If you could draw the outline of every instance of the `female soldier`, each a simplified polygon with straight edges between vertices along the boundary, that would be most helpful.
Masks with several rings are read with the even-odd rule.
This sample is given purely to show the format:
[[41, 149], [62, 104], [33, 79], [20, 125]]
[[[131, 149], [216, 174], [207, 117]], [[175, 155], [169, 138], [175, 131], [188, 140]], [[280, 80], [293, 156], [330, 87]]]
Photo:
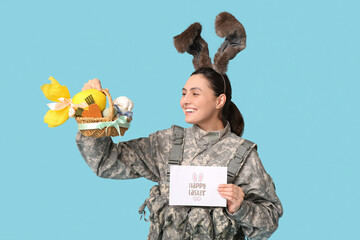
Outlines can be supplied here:
[[[187, 81], [182, 91], [182, 96], [180, 103], [185, 115], [185, 121], [194, 125], [186, 129], [175, 126], [169, 129], [158, 131], [145, 138], [136, 139], [114, 145], [110, 137], [96, 138], [86, 137], [78, 133], [76, 139], [78, 147], [83, 157], [92, 170], [100, 177], [116, 179], [127, 179], [143, 177], [158, 183], [150, 191], [150, 195], [140, 210], [141, 213], [146, 205], [149, 209], [151, 222], [148, 239], [245, 239], [245, 235], [251, 239], [268, 239], [278, 226], [278, 220], [282, 214], [282, 206], [275, 192], [275, 188], [272, 180], [263, 167], [258, 155], [254, 144], [248, 145], [245, 157], [237, 164], [233, 165], [232, 159], [239, 155], [239, 149], [243, 149], [244, 141], [249, 142], [241, 138], [244, 126], [244, 122], [240, 112], [236, 106], [231, 100], [231, 85], [224, 71], [229, 60], [229, 50], [240, 52], [243, 48], [245, 31], [238, 31], [242, 36], [234, 34], [238, 28], [230, 32], [226, 40], [231, 43], [237, 41], [238, 45], [227, 43], [225, 47], [220, 48], [218, 53], [214, 60], [214, 66], [210, 67], [206, 56], [207, 44], [200, 36], [199, 23], [191, 25], [185, 32], [175, 38], [175, 45], [179, 51], [179, 39], [184, 40], [184, 35], [189, 41], [181, 46], [188, 52], [194, 55], [194, 65], [196, 70]], [[221, 184], [218, 188], [219, 194], [227, 200], [227, 208], [213, 207], [169, 206], [169, 167], [173, 149], [177, 148], [175, 144], [181, 147], [181, 156], [175, 164], [197, 166], [228, 166], [228, 184]], [[215, 22], [236, 23], [237, 27], [242, 26], [230, 13], [220, 13]], [[83, 90], [90, 88], [102, 89], [99, 79], [93, 79], [84, 85]], [[228, 54], [226, 63], [222, 62], [217, 64], [216, 59], [224, 59], [224, 54]], [[233, 39], [229, 37], [232, 33]], [[235, 165], [237, 169], [232, 169]], [[182, 140], [176, 143], [178, 139]]]

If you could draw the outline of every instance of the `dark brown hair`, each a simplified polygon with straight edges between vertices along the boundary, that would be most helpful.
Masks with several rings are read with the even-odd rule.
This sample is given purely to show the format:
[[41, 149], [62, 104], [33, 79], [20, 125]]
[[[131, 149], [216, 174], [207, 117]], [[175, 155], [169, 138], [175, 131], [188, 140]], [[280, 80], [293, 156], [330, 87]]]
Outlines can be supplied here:
[[[226, 120], [230, 123], [231, 131], [237, 135], [242, 136], [244, 129], [244, 121], [242, 115], [236, 105], [231, 101], [232, 95], [231, 85], [229, 80], [226, 74], [222, 74], [222, 75], [211, 68], [200, 68], [193, 72], [190, 76], [200, 74], [201, 74], [208, 80], [210, 88], [212, 89], [216, 97], [220, 96], [225, 91], [226, 98], [226, 102], [222, 110], [222, 121]], [[225, 84], [223, 83], [225, 79]]]

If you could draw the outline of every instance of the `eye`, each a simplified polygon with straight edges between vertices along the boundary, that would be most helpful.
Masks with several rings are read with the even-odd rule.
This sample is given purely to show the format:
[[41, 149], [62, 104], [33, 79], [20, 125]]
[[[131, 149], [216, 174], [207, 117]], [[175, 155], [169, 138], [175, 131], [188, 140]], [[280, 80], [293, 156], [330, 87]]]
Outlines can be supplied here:
[[200, 95], [197, 93], [193, 93], [194, 96]]

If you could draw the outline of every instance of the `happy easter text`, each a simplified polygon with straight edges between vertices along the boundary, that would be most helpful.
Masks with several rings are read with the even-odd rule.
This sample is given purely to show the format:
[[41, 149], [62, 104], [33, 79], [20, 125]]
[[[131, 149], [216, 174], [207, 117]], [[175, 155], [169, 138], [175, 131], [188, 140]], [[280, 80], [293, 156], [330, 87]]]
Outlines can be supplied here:
[[205, 196], [206, 190], [206, 184], [204, 183], [189, 183], [189, 192], [188, 192], [190, 196]]

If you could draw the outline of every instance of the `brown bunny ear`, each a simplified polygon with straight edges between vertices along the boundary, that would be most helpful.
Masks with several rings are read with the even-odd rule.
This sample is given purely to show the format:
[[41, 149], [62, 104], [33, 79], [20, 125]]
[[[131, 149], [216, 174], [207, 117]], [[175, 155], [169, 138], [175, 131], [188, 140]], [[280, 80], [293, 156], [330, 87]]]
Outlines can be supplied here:
[[181, 34], [174, 37], [174, 45], [178, 52], [182, 53], [187, 52], [193, 56], [193, 63], [195, 70], [204, 67], [212, 67], [211, 58], [210, 60], [208, 46], [204, 39], [200, 36], [202, 27], [199, 23], [195, 23], [191, 25], [183, 32]]
[[219, 37], [224, 38], [225, 36], [225, 41], [220, 47], [214, 58], [214, 63], [213, 68], [220, 73], [224, 73], [227, 71], [227, 67], [229, 60], [233, 59], [236, 55], [246, 47], [246, 34], [245, 30], [243, 26], [234, 16], [227, 12], [221, 12], [216, 18], [215, 23], [215, 27], [216, 33]]

